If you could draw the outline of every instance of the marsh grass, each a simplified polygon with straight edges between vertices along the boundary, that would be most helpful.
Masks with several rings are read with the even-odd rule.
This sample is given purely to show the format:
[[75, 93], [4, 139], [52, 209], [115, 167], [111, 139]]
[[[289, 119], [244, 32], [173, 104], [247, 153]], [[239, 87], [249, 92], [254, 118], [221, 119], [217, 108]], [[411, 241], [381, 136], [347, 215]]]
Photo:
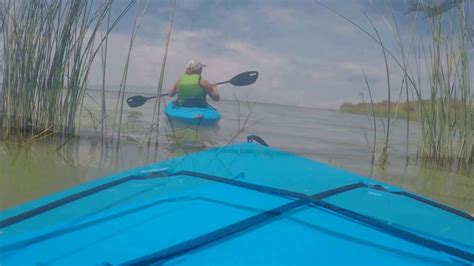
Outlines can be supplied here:
[[[229, 139], [226, 140], [227, 144], [231, 144], [232, 143], [242, 134], [251, 127], [257, 123], [257, 121], [251, 121], [251, 118], [254, 114], [254, 109], [257, 102], [257, 100], [256, 99], [252, 101], [249, 98], [247, 94], [245, 100], [246, 101], [239, 100], [235, 94], [234, 95], [234, 99], [237, 104], [237, 128], [236, 132], [231, 135]], [[244, 103], [246, 108], [246, 112], [242, 111], [242, 107], [240, 106]]]
[[105, 36], [99, 36], [98, 31], [110, 15], [112, 0], [97, 3], [85, 0], [64, 1], [60, 0], [43, 0], [23, 1], [5, 0], [0, 5], [3, 45], [3, 71], [1, 96], [2, 100], [0, 126], [4, 138], [19, 136], [30, 138], [42, 134], [58, 135], [63, 137], [75, 133], [77, 125], [76, 117], [84, 98], [89, 70], [96, 55], [107, 36], [127, 11], [134, 5], [135, 1], [130, 2], [106, 29]]
[[[429, 74], [427, 83], [423, 87], [429, 89], [429, 98], [427, 104], [417, 104], [419, 126], [420, 130], [418, 146], [418, 156], [425, 160], [434, 160], [440, 163], [449, 163], [454, 162], [467, 166], [472, 165], [474, 152], [473, 131], [473, 103], [469, 73], [471, 69], [469, 64], [468, 43], [468, 29], [463, 8], [459, 7], [456, 12], [432, 18], [429, 22], [431, 38], [426, 54], [417, 60], [416, 64], [420, 67], [424, 67]], [[419, 97], [418, 102], [423, 103], [423, 99]]]
[[372, 146], [370, 145], [366, 135], [365, 135], [367, 142], [368, 145], [372, 155], [371, 158], [371, 176], [372, 174], [375, 161], [377, 145], [377, 130], [376, 115], [374, 106], [374, 102], [372, 92], [368, 78], [365, 72], [363, 72], [364, 76], [365, 83], [369, 94], [369, 96], [371, 107], [371, 114], [373, 126], [373, 137]]
[[[154, 136], [158, 139], [155, 141], [155, 151], [157, 151], [159, 147], [158, 142], [159, 129], [160, 125], [160, 113], [162, 102], [162, 98], [160, 95], [162, 94], [164, 77], [165, 73], [167, 59], [168, 53], [174, 21], [176, 9], [176, 5], [177, 1], [175, 0], [173, 4], [173, 7], [169, 25], [167, 35], [165, 47], [163, 54], [162, 64], [161, 66], [158, 84], [157, 83], [157, 88], [153, 114], [152, 121], [152, 126], [150, 130], [152, 134], [149, 135], [148, 143], [147, 145], [149, 149], [151, 143], [151, 139], [155, 130], [157, 134]], [[169, 118], [168, 116], [168, 120], [171, 121]], [[173, 131], [174, 133], [174, 129], [172, 127]]]
[[[117, 147], [117, 152], [119, 151], [118, 147], [120, 144], [122, 129], [122, 121], [124, 108], [125, 94], [129, 67], [133, 46], [137, 36], [140, 27], [145, 13], [148, 7], [149, 1], [146, 1], [143, 9], [138, 8], [137, 13], [135, 17], [134, 24], [132, 32], [129, 43], [128, 51], [120, 85], [119, 96], [117, 103], [115, 114], [118, 114], [118, 122], [117, 143], [116, 141]], [[117, 109], [120, 104], [120, 111]], [[115, 122], [115, 116], [114, 118], [114, 124]]]
[[[107, 155], [108, 147], [107, 118], [107, 114], [106, 109], [107, 111], [106, 100], [106, 88], [105, 90], [106, 85], [107, 61], [108, 43], [109, 37], [107, 33], [104, 37], [104, 26], [103, 24], [100, 32], [103, 40], [104, 38], [104, 45], [100, 46], [101, 58], [101, 65], [102, 83], [101, 106], [101, 162]], [[107, 21], [105, 27], [105, 33], [110, 26], [110, 21], [111, 15], [110, 11], [107, 15]]]
[[[473, 97], [471, 89], [471, 79], [469, 75], [472, 71], [469, 61], [469, 28], [463, 5], [461, 5], [447, 13], [425, 19], [428, 30], [429, 42], [427, 46], [424, 34], [416, 31], [414, 26], [407, 44], [403, 43], [396, 16], [393, 12], [393, 22], [395, 29], [388, 20], [384, 18], [393, 35], [397, 42], [400, 53], [389, 50], [381, 38], [371, 18], [362, 10], [371, 25], [374, 33], [337, 11], [315, 0], [317, 4], [322, 6], [339, 16], [358, 29], [366, 36], [382, 48], [385, 61], [387, 66], [387, 58], [391, 59], [402, 72], [401, 83], [406, 95], [406, 113], [407, 124], [411, 118], [411, 108], [415, 108], [415, 116], [413, 120], [418, 121], [417, 160], [426, 163], [450, 167], [454, 164], [461, 168], [470, 171], [474, 162], [473, 115]], [[393, 114], [390, 107], [391, 102], [389, 97], [386, 106], [379, 112], [390, 119], [398, 113]], [[387, 129], [384, 144], [384, 148], [388, 147], [389, 131]], [[371, 110], [377, 110], [377, 105], [372, 104]], [[387, 89], [390, 98], [390, 80]], [[403, 108], [403, 104], [397, 101], [397, 106]], [[387, 67], [387, 74], [392, 71]], [[415, 98], [410, 100], [410, 93]]]

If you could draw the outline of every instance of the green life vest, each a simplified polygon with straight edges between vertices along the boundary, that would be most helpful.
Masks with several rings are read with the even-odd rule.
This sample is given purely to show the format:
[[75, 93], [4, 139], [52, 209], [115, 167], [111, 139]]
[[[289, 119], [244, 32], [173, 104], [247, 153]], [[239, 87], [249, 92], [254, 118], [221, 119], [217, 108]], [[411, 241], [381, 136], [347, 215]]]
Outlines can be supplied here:
[[205, 100], [205, 94], [203, 90], [200, 85], [200, 81], [201, 79], [200, 75], [194, 74], [184, 74], [180, 76], [179, 83], [179, 88], [178, 95], [179, 105], [183, 105], [183, 103], [187, 100], [191, 98], [196, 98]]

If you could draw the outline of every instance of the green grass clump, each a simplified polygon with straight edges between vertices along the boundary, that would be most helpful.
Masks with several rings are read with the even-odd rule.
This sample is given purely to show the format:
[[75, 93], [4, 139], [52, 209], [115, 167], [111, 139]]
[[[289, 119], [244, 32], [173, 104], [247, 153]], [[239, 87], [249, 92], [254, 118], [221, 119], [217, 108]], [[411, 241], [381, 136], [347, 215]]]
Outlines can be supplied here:
[[[420, 129], [418, 149], [418, 155], [422, 158], [435, 160], [441, 162], [458, 161], [466, 165], [472, 165], [474, 161], [474, 140], [473, 135], [474, 121], [473, 108], [474, 104], [470, 78], [471, 68], [469, 64], [468, 43], [468, 27], [463, 8], [459, 8], [457, 12], [448, 16], [440, 16], [430, 19], [431, 39], [427, 53], [424, 59], [419, 59], [416, 64], [425, 68], [429, 74], [429, 81], [423, 87], [429, 90], [430, 98], [417, 106]], [[420, 95], [417, 101], [421, 101]]]
[[[393, 33], [400, 52], [391, 51], [383, 41], [373, 20], [363, 9], [362, 12], [369, 21], [373, 31], [365, 28], [339, 12], [319, 2], [315, 2], [336, 14], [358, 29], [366, 36], [382, 48], [386, 66], [388, 98], [386, 102], [354, 105], [348, 104], [341, 105], [341, 110], [346, 112], [369, 114], [373, 117], [377, 115], [387, 117], [386, 135], [384, 148], [386, 148], [390, 135], [389, 124], [391, 117], [406, 118], [407, 123], [411, 120], [417, 121], [418, 125], [417, 158], [425, 162], [435, 162], [439, 165], [451, 166], [453, 162], [471, 169], [474, 164], [474, 114], [473, 109], [474, 105], [473, 94], [471, 88], [472, 69], [468, 50], [473, 40], [469, 38], [470, 30], [465, 12], [471, 12], [471, 5], [467, 3], [449, 11], [439, 13], [434, 16], [427, 16], [424, 21], [428, 29], [428, 34], [417, 32], [416, 21], [406, 44], [407, 35], [402, 38], [400, 31], [399, 22], [393, 9], [392, 13], [393, 23], [384, 17], [385, 22]], [[394, 106], [390, 100], [391, 82], [389, 75], [390, 71], [387, 66], [387, 57], [391, 60], [398, 69], [402, 71], [400, 97], [404, 89], [406, 96], [406, 103], [395, 102], [395, 113], [389, 108]], [[409, 126], [407, 126], [407, 144], [409, 136]], [[409, 149], [407, 146], [407, 158]]]
[[[105, 37], [99, 33], [102, 25], [111, 11], [112, 1], [93, 2], [86, 0], [38, 0], [24, 1], [6, 0], [0, 3], [0, 21], [3, 40], [2, 77], [0, 128], [4, 138], [15, 136], [32, 136], [52, 134], [74, 134], [76, 129], [76, 117], [84, 97], [88, 75], [94, 58], [98, 51]], [[105, 31], [108, 35], [115, 24], [129, 8], [129, 5], [111, 26]]]

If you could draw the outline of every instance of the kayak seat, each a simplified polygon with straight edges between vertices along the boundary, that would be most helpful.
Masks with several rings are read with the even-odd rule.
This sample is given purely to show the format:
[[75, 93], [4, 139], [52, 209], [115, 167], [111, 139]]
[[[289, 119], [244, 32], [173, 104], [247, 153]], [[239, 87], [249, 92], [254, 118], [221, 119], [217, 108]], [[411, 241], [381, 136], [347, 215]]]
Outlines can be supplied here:
[[181, 106], [182, 107], [194, 107], [203, 108], [207, 107], [207, 102], [204, 100], [200, 98], [193, 97], [186, 100]]

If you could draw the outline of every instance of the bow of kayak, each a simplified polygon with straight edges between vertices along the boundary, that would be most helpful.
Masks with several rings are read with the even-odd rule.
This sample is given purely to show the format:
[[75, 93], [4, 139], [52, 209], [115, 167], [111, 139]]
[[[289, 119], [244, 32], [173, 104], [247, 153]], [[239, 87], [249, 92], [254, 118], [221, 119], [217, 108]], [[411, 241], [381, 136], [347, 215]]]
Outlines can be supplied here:
[[472, 216], [463, 212], [389, 185], [347, 172], [340, 169], [255, 143], [241, 143], [212, 149], [126, 171], [24, 204], [12, 209], [0, 212], [0, 264], [5, 265], [32, 264], [117, 264], [144, 265], [154, 263], [187, 264], [399, 264], [469, 264], [474, 262], [474, 226]]
[[184, 107], [176, 106], [175, 101], [172, 101], [165, 106], [164, 111], [167, 116], [173, 121], [183, 122], [184, 123], [194, 125], [215, 125], [221, 118], [220, 112], [216, 109], [209, 105], [206, 107]]

